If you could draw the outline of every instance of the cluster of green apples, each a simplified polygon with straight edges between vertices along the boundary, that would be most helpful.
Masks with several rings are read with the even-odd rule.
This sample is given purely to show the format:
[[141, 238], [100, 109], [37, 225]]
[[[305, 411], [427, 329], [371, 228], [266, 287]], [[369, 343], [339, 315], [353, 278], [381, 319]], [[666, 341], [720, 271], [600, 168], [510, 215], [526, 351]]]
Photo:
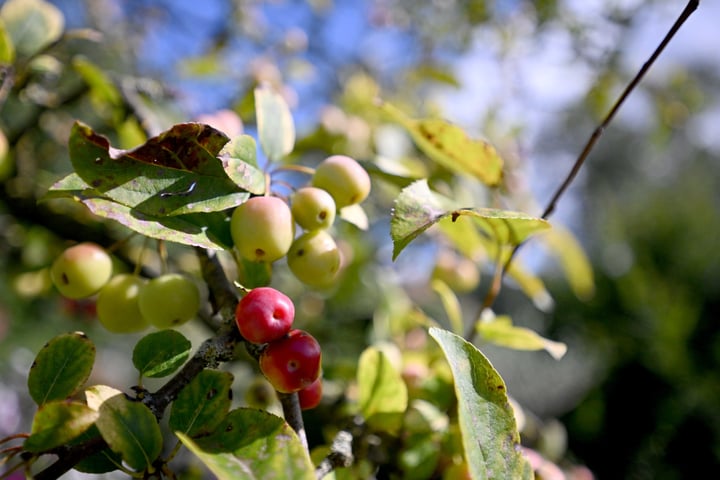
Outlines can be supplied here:
[[200, 295], [198, 287], [192, 279], [180, 273], [167, 273], [151, 279], [147, 279], [133, 273], [123, 273], [113, 274], [112, 260], [108, 252], [99, 245], [89, 242], [84, 242], [68, 248], [55, 259], [50, 270], [52, 282], [63, 296], [72, 299], [81, 299], [96, 295], [96, 309], [99, 322], [108, 330], [115, 333], [130, 333], [143, 331], [151, 326], [161, 329], [178, 326], [194, 318], [200, 307]]
[[[350, 157], [342, 155], [333, 155], [323, 160], [316, 168], [308, 185], [295, 190], [288, 201], [276, 196], [259, 196], [251, 198], [236, 208], [231, 216], [231, 232], [234, 244], [240, 256], [249, 261], [270, 263], [285, 257], [290, 270], [301, 282], [312, 287], [322, 288], [331, 285], [339, 273], [341, 262], [340, 252], [334, 238], [329, 231], [340, 209], [360, 203], [368, 196], [371, 186], [369, 175], [357, 161]], [[296, 237], [295, 230], [296, 223], [303, 232]]]

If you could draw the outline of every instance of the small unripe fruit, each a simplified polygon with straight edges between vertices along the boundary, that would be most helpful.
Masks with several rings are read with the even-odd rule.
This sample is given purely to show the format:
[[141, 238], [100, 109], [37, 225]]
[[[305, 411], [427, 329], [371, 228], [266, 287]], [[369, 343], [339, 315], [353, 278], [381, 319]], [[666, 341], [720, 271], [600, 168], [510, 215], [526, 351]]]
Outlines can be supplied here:
[[332, 225], [335, 219], [337, 209], [333, 197], [325, 190], [315, 187], [303, 187], [294, 192], [291, 198], [291, 211], [294, 219], [304, 230], [309, 231], [328, 228]]
[[312, 177], [311, 182], [313, 186], [326, 190], [332, 195], [338, 209], [362, 202], [369, 194], [371, 186], [369, 175], [357, 161], [350, 157], [342, 155], [333, 155], [322, 161], [317, 167]]
[[183, 274], [175, 273], [168, 273], [152, 279], [144, 285], [139, 294], [138, 301], [141, 313], [150, 324], [159, 329], [174, 327], [185, 323], [196, 316], [200, 306], [200, 294], [197, 286], [193, 280]]
[[284, 393], [293, 393], [307, 387], [319, 378], [321, 370], [321, 352], [320, 345], [314, 337], [305, 331], [295, 329], [290, 331], [286, 336], [269, 343], [260, 356], [259, 365], [261, 371], [277, 391]]
[[294, 236], [294, 222], [290, 208], [285, 201], [277, 197], [261, 196], [263, 197], [253, 197], [237, 207], [233, 212], [230, 224], [232, 239], [240, 255], [247, 260], [262, 262], [272, 262], [284, 256], [292, 243]]
[[314, 408], [318, 406], [322, 398], [323, 387], [322, 386], [322, 378], [320, 377], [308, 386], [298, 391], [298, 398], [301, 410], [306, 410]]
[[139, 293], [147, 280], [133, 274], [117, 274], [100, 290], [96, 305], [98, 321], [108, 330], [115, 333], [132, 333], [142, 331], [148, 327], [149, 323], [141, 313], [138, 302]]
[[258, 344], [270, 342], [279, 338], [288, 333], [294, 320], [295, 310], [292, 300], [280, 291], [270, 287], [259, 287], [251, 290], [240, 300], [236, 308], [236, 323], [241, 334], [248, 341]]
[[50, 269], [51, 278], [53, 283], [61, 294], [66, 298], [75, 299], [88, 297], [98, 292], [110, 279], [112, 272], [112, 261], [109, 255], [101, 246], [88, 242], [78, 244], [67, 249], [55, 259]]
[[340, 253], [336, 243], [331, 235], [326, 230], [318, 230], [307, 232], [298, 237], [293, 243], [287, 256], [287, 264], [294, 276], [307, 285], [320, 288], [327, 287], [336, 279], [340, 266]]

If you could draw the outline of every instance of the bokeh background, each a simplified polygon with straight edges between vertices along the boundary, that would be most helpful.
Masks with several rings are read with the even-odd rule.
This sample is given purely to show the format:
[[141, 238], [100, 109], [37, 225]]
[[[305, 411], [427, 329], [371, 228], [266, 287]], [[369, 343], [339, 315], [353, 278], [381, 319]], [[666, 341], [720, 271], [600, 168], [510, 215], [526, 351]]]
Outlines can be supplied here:
[[[90, 60], [112, 78], [151, 99], [158, 124], [197, 119], [226, 108], [250, 119], [252, 88], [263, 81], [280, 87], [293, 109], [301, 151], [342, 151], [371, 162], [382, 151], [407, 148], [393, 129], [380, 129], [366, 99], [379, 95], [419, 114], [438, 114], [496, 145], [517, 170], [512, 182], [518, 209], [540, 213], [582, 149], [583, 144], [686, 4], [676, 0], [542, 0], [538, 1], [382, 0], [247, 1], [241, 0], [54, 0], [75, 36], [51, 48], [69, 64], [48, 58], [30, 68], [0, 110], [0, 124], [9, 144], [0, 171], [0, 436], [28, 430], [33, 412], [24, 384], [34, 353], [52, 336], [70, 330], [91, 331], [101, 355], [94, 376], [113, 384], [133, 381], [126, 353], [136, 339], [105, 335], [95, 324], [91, 305], [62, 302], [48, 285], [46, 268], [68, 240], [107, 239], [113, 227], [39, 205], [37, 200], [53, 182], [71, 170], [65, 146], [69, 125], [77, 118], [131, 145], [136, 125], [119, 122], [79, 77], [64, 71], [77, 53]], [[703, 2], [606, 131], [551, 220], [569, 229], [579, 240], [593, 264], [595, 293], [583, 299], [574, 294], [551, 252], [529, 244], [521, 258], [544, 279], [554, 302], [540, 310], [510, 284], [503, 290], [495, 309], [569, 346], [569, 352], [559, 361], [546, 354], [482, 347], [508, 383], [509, 392], [535, 418], [546, 454], [586, 465], [598, 479], [667, 479], [710, 478], [720, 465], [720, 263], [720, 71], [719, 2]], [[375, 243], [358, 253], [377, 262], [410, 292], [432, 266], [432, 249], [423, 253], [420, 260], [391, 262], [387, 223], [372, 226]], [[343, 295], [327, 304], [328, 330], [341, 329], [364, 336], [378, 291], [365, 285], [365, 300]], [[328, 351], [354, 353], [352, 334], [341, 340], [327, 332]], [[471, 305], [480, 301], [487, 286], [485, 277], [477, 289], [463, 297]], [[305, 307], [312, 311], [318, 300], [309, 298]]]

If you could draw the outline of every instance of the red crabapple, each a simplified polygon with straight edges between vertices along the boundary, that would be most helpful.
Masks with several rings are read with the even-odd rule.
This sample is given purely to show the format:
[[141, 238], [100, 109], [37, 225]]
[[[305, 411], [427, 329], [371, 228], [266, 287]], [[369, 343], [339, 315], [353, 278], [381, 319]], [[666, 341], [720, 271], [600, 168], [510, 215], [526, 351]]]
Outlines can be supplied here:
[[293, 393], [307, 387], [319, 378], [321, 370], [321, 352], [320, 345], [314, 337], [305, 331], [294, 329], [285, 336], [269, 343], [260, 356], [259, 366], [263, 374], [278, 392], [287, 393]]
[[306, 410], [314, 408], [319, 405], [322, 398], [323, 387], [322, 386], [322, 378], [320, 377], [308, 386], [298, 391], [298, 397], [300, 406], [302, 410]]
[[251, 290], [240, 300], [236, 308], [236, 323], [241, 334], [246, 340], [257, 344], [266, 343], [277, 339], [289, 332], [294, 319], [295, 309], [292, 300], [281, 292], [271, 287], [259, 287]]

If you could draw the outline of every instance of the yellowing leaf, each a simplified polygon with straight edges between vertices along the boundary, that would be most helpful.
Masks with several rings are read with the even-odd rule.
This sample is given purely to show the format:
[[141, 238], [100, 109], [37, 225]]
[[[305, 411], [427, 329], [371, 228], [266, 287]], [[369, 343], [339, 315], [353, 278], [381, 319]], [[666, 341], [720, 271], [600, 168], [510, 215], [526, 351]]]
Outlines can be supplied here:
[[401, 111], [389, 103], [382, 103], [381, 109], [406, 129], [419, 149], [437, 163], [453, 172], [471, 176], [490, 186], [498, 185], [502, 178], [503, 160], [492, 145], [484, 141], [468, 137], [464, 130], [458, 126], [441, 119], [426, 119], [418, 120], [408, 117]]
[[395, 432], [402, 424], [403, 415], [408, 405], [408, 397], [407, 388], [400, 374], [391, 363], [386, 354], [374, 347], [368, 347], [360, 357], [358, 371], [358, 381], [360, 409], [368, 424], [376, 428], [391, 432]]
[[563, 343], [550, 340], [540, 336], [537, 332], [525, 327], [514, 326], [509, 316], [499, 316], [488, 320], [482, 320], [476, 324], [476, 330], [483, 340], [500, 346], [517, 350], [527, 350], [531, 351], [544, 349], [554, 358], [558, 360], [563, 357], [567, 350], [567, 346]]
[[593, 296], [595, 289], [592, 265], [589, 260], [582, 247], [578, 242], [575, 236], [569, 231], [563, 228], [557, 228], [540, 237], [542, 240], [558, 258], [571, 288], [575, 295], [581, 299], [588, 299]]

